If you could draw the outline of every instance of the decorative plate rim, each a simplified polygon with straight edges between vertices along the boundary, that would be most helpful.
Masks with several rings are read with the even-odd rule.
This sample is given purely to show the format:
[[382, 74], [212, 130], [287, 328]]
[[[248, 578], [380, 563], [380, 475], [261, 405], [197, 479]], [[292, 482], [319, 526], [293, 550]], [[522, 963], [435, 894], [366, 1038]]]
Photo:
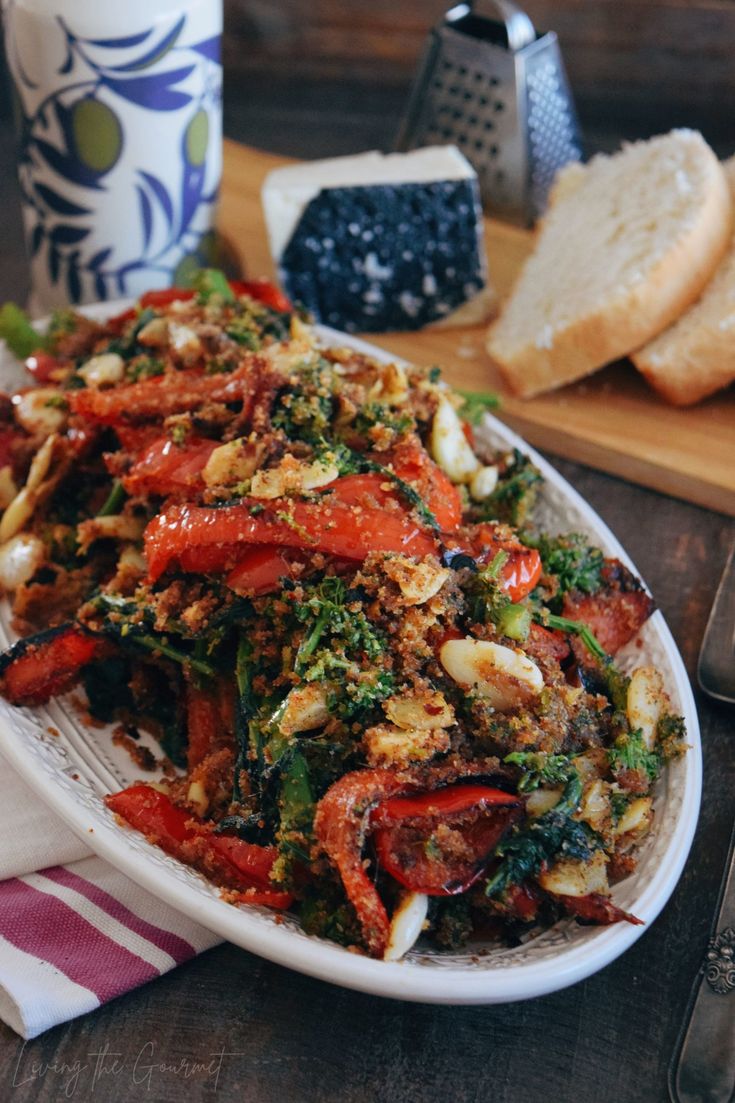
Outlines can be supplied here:
[[[656, 834], [661, 849], [651, 876], [630, 895], [635, 877], [616, 885], [613, 895], [645, 922], [643, 927], [624, 923], [602, 928], [581, 928], [571, 920], [564, 920], [526, 945], [533, 951], [544, 941], [551, 943], [541, 960], [516, 961], [525, 949], [466, 952], [462, 955], [431, 955], [418, 949], [402, 962], [388, 963], [350, 952], [332, 942], [311, 937], [262, 908], [238, 908], [220, 899], [214, 886], [134, 833], [121, 828], [104, 805], [98, 790], [104, 786], [104, 765], [96, 776], [75, 741], [46, 735], [40, 710], [18, 710], [0, 702], [0, 750], [28, 784], [90, 848], [148, 891], [235, 944], [276, 963], [333, 984], [375, 995], [418, 1002], [455, 1004], [497, 1004], [539, 996], [569, 986], [602, 969], [630, 947], [648, 929], [670, 897], [683, 870], [696, 829], [701, 793], [702, 767], [698, 720], [691, 687], [679, 652], [660, 612], [655, 613], [646, 627], [650, 646], [656, 645], [667, 662], [679, 708], [686, 720], [690, 751], [668, 769], [664, 788], [677, 791], [678, 811], [668, 838]], [[635, 570], [632, 562], [606, 524], [549, 463], [498, 419], [486, 414], [485, 431], [530, 455], [544, 476], [551, 495], [559, 497], [606, 550]], [[384, 349], [319, 325], [318, 332], [327, 343], [349, 346], [384, 360], [396, 359]], [[128, 299], [84, 307], [93, 317], [104, 317], [130, 305]], [[665, 812], [673, 796], [669, 790], [662, 806]], [[0, 366], [10, 358], [0, 349]]]

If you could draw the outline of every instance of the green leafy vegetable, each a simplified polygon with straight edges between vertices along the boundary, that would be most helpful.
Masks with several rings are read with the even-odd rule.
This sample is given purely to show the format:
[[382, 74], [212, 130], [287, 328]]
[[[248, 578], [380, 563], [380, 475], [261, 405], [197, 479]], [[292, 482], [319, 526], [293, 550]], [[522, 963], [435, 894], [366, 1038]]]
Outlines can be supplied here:
[[457, 392], [463, 397], [464, 402], [458, 411], [459, 417], [473, 426], [480, 423], [485, 413], [489, 410], [499, 408], [500, 402], [498, 396], [492, 393], [468, 391], [456, 388]]
[[478, 510], [478, 514], [481, 520], [499, 520], [513, 525], [517, 527], [524, 523], [534, 505], [539, 484], [543, 481], [540, 473], [528, 457], [515, 448], [511, 457], [504, 466], [495, 489], [492, 494], [485, 498]]
[[651, 782], [655, 781], [660, 772], [662, 761], [660, 753], [656, 750], [649, 750], [639, 729], [632, 732], [620, 735], [608, 752], [608, 758], [613, 774], [628, 770], [645, 772]]
[[518, 766], [523, 772], [518, 788], [519, 792], [525, 793], [535, 790], [541, 785], [565, 785], [577, 774], [572, 761], [568, 756], [533, 751], [535, 752], [515, 752], [508, 755], [504, 758], [504, 763]]
[[96, 516], [101, 517], [119, 514], [127, 496], [120, 480], [114, 479], [109, 495]]
[[531, 610], [527, 605], [517, 604], [508, 604], [498, 609], [493, 619], [501, 634], [522, 643], [527, 639], [533, 619]]
[[4, 339], [11, 352], [19, 359], [24, 360], [35, 351], [46, 347], [46, 339], [34, 329], [25, 311], [12, 302], [6, 302], [0, 309], [0, 338]]
[[578, 533], [570, 533], [554, 537], [542, 534], [535, 538], [524, 537], [524, 542], [528, 545], [537, 548], [541, 556], [544, 573], [551, 575], [557, 580], [558, 588], [552, 607], [556, 611], [560, 610], [562, 596], [569, 591], [578, 590], [589, 594], [597, 592], [602, 586], [602, 571], [604, 564], [603, 552], [598, 548], [591, 546], [583, 535]]
[[488, 897], [498, 896], [510, 886], [535, 876], [547, 865], [558, 859], [565, 858], [588, 859], [594, 848], [594, 836], [584, 825], [571, 818], [578, 805], [582, 790], [582, 783], [575, 771], [565, 786], [564, 792], [558, 804], [547, 813], [516, 828], [496, 849], [495, 854], [501, 861], [498, 868], [489, 880], [485, 890]]
[[205, 304], [215, 296], [224, 302], [230, 303], [235, 301], [235, 296], [229, 284], [225, 275], [221, 270], [212, 268], [203, 268], [194, 273], [189, 284], [197, 293], [197, 299], [199, 303]]
[[608, 654], [602, 647], [590, 629], [583, 622], [572, 620], [543, 610], [535, 616], [536, 621], [548, 628], [558, 630], [578, 636], [593, 656], [602, 662], [606, 662], [609, 658]]

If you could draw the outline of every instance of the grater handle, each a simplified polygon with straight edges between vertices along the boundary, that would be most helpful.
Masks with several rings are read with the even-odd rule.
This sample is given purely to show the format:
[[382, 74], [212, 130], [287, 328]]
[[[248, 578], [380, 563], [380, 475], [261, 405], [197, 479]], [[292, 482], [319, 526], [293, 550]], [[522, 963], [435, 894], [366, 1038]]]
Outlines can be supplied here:
[[495, 17], [499, 16], [505, 27], [509, 49], [514, 53], [536, 40], [536, 32], [533, 23], [525, 12], [510, 0], [483, 0], [482, 4], [478, 5], [472, 0], [468, 0], [466, 7], [476, 15], [478, 7], [490, 7]]

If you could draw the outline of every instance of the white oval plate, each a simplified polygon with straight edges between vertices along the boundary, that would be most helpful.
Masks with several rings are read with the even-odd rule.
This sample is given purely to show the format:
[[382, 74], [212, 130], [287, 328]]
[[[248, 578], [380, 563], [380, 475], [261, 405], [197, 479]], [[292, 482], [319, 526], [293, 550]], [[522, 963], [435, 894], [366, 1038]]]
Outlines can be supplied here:
[[[645, 926], [584, 927], [570, 918], [536, 934], [514, 949], [473, 946], [471, 952], [446, 954], [419, 947], [399, 963], [387, 963], [351, 953], [332, 943], [304, 934], [294, 917], [277, 917], [265, 908], [227, 905], [204, 878], [150, 844], [139, 833], [120, 827], [102, 802], [103, 795], [140, 779], [127, 753], [114, 747], [106, 730], [84, 726], [68, 697], [34, 709], [15, 709], [0, 700], [0, 748], [31, 788], [97, 853], [155, 895], [233, 943], [284, 966], [348, 988], [397, 999], [452, 1004], [484, 1004], [508, 1002], [542, 995], [575, 983], [604, 967], [627, 949], [655, 919], [671, 895], [687, 858], [697, 821], [701, 787], [701, 756], [698, 722], [689, 682], [679, 652], [659, 611], [620, 657], [629, 668], [650, 661], [662, 671], [674, 710], [685, 717], [691, 750], [669, 766], [657, 788], [655, 828], [642, 848], [636, 873], [613, 888], [613, 902], [644, 920]], [[566, 481], [543, 459], [498, 420], [488, 415], [481, 432], [496, 448], [519, 447], [531, 456], [545, 478], [537, 518], [549, 531], [583, 531], [608, 553], [635, 569], [612, 533]], [[322, 327], [325, 343], [351, 346], [385, 360], [392, 359], [385, 351]], [[0, 385], [19, 385], [19, 366], [5, 350], [0, 350]], [[8, 602], [0, 604], [0, 646], [13, 642]], [[89, 308], [90, 314], [103, 318], [129, 304], [108, 303]]]

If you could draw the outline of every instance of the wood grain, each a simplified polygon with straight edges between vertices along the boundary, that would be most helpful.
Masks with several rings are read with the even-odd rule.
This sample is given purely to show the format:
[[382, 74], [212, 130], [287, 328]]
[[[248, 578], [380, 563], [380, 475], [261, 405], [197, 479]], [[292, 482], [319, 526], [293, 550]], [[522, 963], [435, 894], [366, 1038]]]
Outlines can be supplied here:
[[[610, 145], [612, 135], [643, 136], [681, 124], [700, 127], [724, 154], [735, 148], [728, 106], [735, 100], [735, 68], [730, 61], [735, 34], [735, 5], [729, 0], [526, 0], [521, 4], [541, 30], [554, 29], [558, 34], [589, 148]], [[386, 84], [401, 90], [395, 101], [399, 110], [428, 31], [451, 5], [449, 0], [406, 0], [398, 5], [389, 0], [374, 0], [369, 4], [346, 0], [226, 0], [225, 63], [233, 78], [231, 88], [259, 73], [260, 78], [280, 80], [287, 71], [290, 79], [307, 83], [339, 74], [348, 83], [359, 82], [383, 95]], [[395, 127], [385, 133], [390, 142]]]
[[[628, 362], [613, 365], [589, 379], [536, 399], [520, 400], [509, 394], [484, 351], [485, 326], [467, 329], [425, 330], [418, 333], [382, 335], [369, 338], [399, 356], [424, 364], [442, 364], [449, 382], [471, 389], [496, 391], [502, 398], [501, 417], [538, 447], [735, 517], [735, 389], [688, 410], [675, 409], [661, 402]], [[250, 274], [272, 274], [259, 199], [260, 186], [267, 172], [285, 160], [227, 142], [220, 222], [227, 239]], [[505, 295], [530, 247], [531, 237], [528, 232], [486, 219], [486, 240], [493, 282], [501, 295]]]

